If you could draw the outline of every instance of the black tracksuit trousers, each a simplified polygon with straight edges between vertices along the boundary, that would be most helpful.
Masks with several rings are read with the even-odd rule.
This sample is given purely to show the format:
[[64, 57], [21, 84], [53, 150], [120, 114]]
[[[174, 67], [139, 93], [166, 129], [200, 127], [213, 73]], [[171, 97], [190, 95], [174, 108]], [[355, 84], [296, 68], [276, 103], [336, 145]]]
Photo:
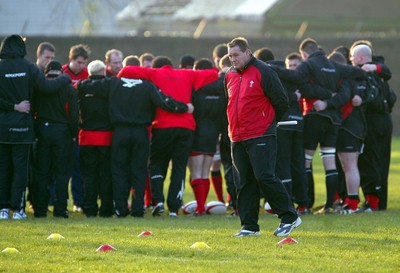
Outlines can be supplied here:
[[0, 209], [6, 208], [4, 209], [20, 210], [24, 208], [25, 202], [25, 195], [27, 183], [29, 155], [31, 147], [31, 144], [0, 144]]
[[49, 187], [55, 179], [55, 186], [54, 215], [64, 215], [67, 210], [68, 190], [68, 183], [71, 175], [72, 167], [71, 161], [72, 157], [72, 137], [69, 128], [66, 124], [54, 124], [46, 122], [47, 123], [41, 123], [36, 126], [36, 132], [38, 140], [35, 146], [35, 158], [34, 162], [32, 195], [33, 199], [34, 213], [34, 217], [45, 217], [47, 213], [49, 198]]
[[[111, 146], [80, 146], [80, 169], [81, 175], [84, 185], [84, 207], [83, 207], [85, 215], [89, 217], [93, 216], [97, 216], [98, 212], [101, 217], [111, 217], [113, 214], [113, 197], [111, 171]], [[98, 204], [98, 197], [100, 198], [101, 202], [100, 210]]]
[[170, 212], [176, 212], [182, 207], [182, 198], [184, 190], [185, 177], [188, 159], [191, 148], [193, 136], [193, 131], [185, 128], [165, 128], [161, 129], [153, 129], [152, 132], [151, 148], [150, 165], [150, 175], [152, 191], [153, 201], [156, 204], [160, 202], [164, 203], [165, 200], [163, 192], [165, 179], [170, 161], [172, 160], [172, 168], [167, 200], [167, 205]]
[[134, 190], [134, 194], [130, 214], [137, 217], [143, 217], [144, 213], [144, 195], [146, 182], [148, 158], [149, 154], [149, 141], [148, 130], [146, 126], [116, 126], [114, 130], [112, 140], [111, 167], [113, 191], [116, 213], [118, 217], [125, 217], [129, 213], [127, 204], [131, 186]]
[[277, 128], [277, 139], [278, 151], [276, 165], [276, 174], [285, 186], [289, 194], [294, 202], [301, 206], [308, 206], [309, 202], [307, 193], [308, 191], [308, 181], [306, 176], [305, 167], [304, 145], [303, 132], [299, 131], [292, 131]]
[[367, 117], [368, 130], [365, 140], [365, 147], [363, 153], [360, 155], [358, 163], [361, 181], [361, 185], [364, 195], [372, 194], [379, 196], [379, 209], [383, 210], [387, 208], [388, 180], [389, 168], [390, 164], [391, 146], [392, 132], [393, 126], [390, 114], [373, 114]]
[[221, 130], [220, 146], [221, 162], [223, 166], [224, 170], [224, 175], [227, 191], [229, 194], [231, 198], [231, 202], [234, 209], [238, 208], [237, 207], [237, 193], [236, 188], [234, 183], [233, 172], [232, 160], [231, 151], [231, 143], [228, 135], [227, 128], [228, 124], [224, 124], [226, 125], [223, 130]]
[[276, 136], [265, 136], [240, 142], [233, 142], [232, 147], [233, 163], [235, 184], [238, 191], [238, 210], [242, 228], [243, 229], [254, 231], [259, 231], [258, 218], [259, 220], [260, 193], [260, 189], [273, 210], [281, 219], [282, 223], [293, 223], [297, 218], [297, 213], [282, 182], [275, 176], [275, 166], [277, 149]]

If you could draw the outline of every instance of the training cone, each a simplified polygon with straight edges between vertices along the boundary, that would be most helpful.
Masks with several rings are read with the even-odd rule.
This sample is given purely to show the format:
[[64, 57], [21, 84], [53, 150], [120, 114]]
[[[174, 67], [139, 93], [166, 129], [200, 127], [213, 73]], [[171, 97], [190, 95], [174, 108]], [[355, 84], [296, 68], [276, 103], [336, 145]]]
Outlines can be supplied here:
[[17, 248], [8, 247], [4, 249], [0, 252], [5, 253], [19, 253], [21, 252], [16, 249]]
[[47, 238], [48, 239], [65, 239], [65, 237], [58, 233], [54, 233], [50, 234]]
[[102, 245], [98, 248], [97, 249], [96, 251], [99, 252], [113, 251], [117, 250], [117, 249], [110, 245], [106, 244], [107, 245]]
[[202, 242], [197, 242], [193, 244], [189, 247], [191, 248], [195, 248], [208, 249], [210, 248], [206, 243]]
[[149, 236], [153, 234], [152, 233], [151, 231], [145, 231], [141, 232], [138, 236], [139, 237], [145, 236]]
[[276, 244], [280, 246], [281, 246], [285, 244], [297, 244], [298, 242], [298, 241], [292, 238], [288, 237], [288, 238], [283, 239]]

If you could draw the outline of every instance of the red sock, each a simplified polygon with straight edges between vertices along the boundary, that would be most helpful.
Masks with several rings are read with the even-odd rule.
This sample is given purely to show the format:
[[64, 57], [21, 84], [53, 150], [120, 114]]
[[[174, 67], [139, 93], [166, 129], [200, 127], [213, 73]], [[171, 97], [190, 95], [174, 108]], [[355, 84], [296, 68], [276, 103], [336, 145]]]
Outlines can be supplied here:
[[225, 203], [223, 197], [223, 182], [222, 178], [221, 173], [220, 171], [214, 171], [212, 172], [211, 173], [211, 180], [217, 197], [218, 201]]
[[334, 201], [340, 200], [341, 198], [338, 192], [335, 192], [334, 199]]
[[152, 201], [152, 194], [151, 189], [149, 176], [147, 176], [146, 179], [145, 196], [145, 206], [148, 207], [151, 205]]
[[204, 187], [205, 187], [204, 198], [204, 199], [205, 204], [209, 193], [210, 187], [210, 179], [203, 179]]
[[351, 210], [356, 210], [358, 207], [359, 201], [358, 199], [354, 199], [346, 198], [345, 201], [345, 205], [346, 203]]
[[204, 206], [205, 208], [205, 198], [204, 200], [205, 193], [205, 184], [203, 180], [204, 179], [195, 179], [191, 181], [190, 184], [193, 190], [195, 198], [197, 202], [197, 206], [196, 211], [197, 213], [201, 214], [205, 211]]
[[371, 194], [370, 195], [366, 195], [365, 197], [369, 204], [371, 209], [378, 209], [379, 202], [379, 198], [375, 195]]

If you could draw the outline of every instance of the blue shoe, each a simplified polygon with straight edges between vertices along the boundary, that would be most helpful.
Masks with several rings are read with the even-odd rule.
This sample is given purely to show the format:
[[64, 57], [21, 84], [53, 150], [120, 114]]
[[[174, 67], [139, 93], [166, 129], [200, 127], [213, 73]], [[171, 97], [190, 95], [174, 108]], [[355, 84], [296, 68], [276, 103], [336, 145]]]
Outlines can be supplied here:
[[13, 220], [24, 220], [28, 218], [24, 210], [22, 209], [18, 211], [14, 211], [13, 216]]
[[1, 209], [0, 212], [0, 220], [6, 220], [10, 219], [10, 209]]
[[260, 232], [258, 231], [253, 231], [242, 229], [242, 230], [233, 236], [239, 238], [241, 237], [252, 236], [258, 236], [256, 237], [260, 236]]
[[294, 228], [299, 227], [302, 222], [301, 218], [299, 216], [293, 223], [289, 224], [281, 223], [278, 228], [274, 231], [274, 235], [277, 236], [286, 236], [290, 234]]

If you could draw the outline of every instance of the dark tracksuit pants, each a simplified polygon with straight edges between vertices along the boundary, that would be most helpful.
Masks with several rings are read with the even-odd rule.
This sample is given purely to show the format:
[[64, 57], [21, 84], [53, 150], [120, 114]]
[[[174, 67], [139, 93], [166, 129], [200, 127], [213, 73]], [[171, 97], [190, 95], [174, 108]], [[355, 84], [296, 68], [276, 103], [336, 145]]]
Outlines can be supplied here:
[[185, 128], [165, 128], [161, 129], [153, 129], [152, 132], [151, 148], [150, 165], [150, 175], [153, 199], [154, 204], [165, 201], [163, 191], [165, 176], [166, 176], [170, 160], [172, 160], [172, 168], [167, 200], [167, 204], [170, 212], [176, 212], [182, 207], [182, 198], [184, 190], [184, 184], [189, 153], [191, 149], [193, 135], [193, 131]]
[[84, 195], [83, 182], [80, 171], [80, 147], [78, 142], [74, 142], [72, 150], [73, 150], [73, 165], [71, 177], [71, 190], [73, 202], [73, 204], [79, 207], [83, 207], [84, 203]]
[[144, 196], [146, 181], [148, 157], [149, 153], [149, 141], [148, 130], [146, 126], [136, 126], [128, 127], [116, 126], [113, 133], [112, 141], [111, 164], [112, 181], [113, 185], [113, 191], [116, 213], [119, 217], [125, 217], [129, 214], [127, 203], [129, 196], [130, 188], [134, 188], [134, 195], [130, 215], [141, 217], [144, 215]]
[[286, 130], [277, 128], [277, 144], [278, 149], [276, 165], [276, 174], [285, 186], [293, 201], [301, 206], [308, 206], [308, 183], [305, 170], [304, 143], [303, 136], [303, 132], [299, 131]]
[[390, 114], [374, 114], [367, 117], [368, 130], [366, 138], [364, 143], [365, 147], [363, 153], [360, 155], [358, 163], [361, 181], [361, 185], [364, 195], [368, 195], [370, 194], [379, 196], [379, 209], [387, 209], [387, 200], [388, 178], [390, 161], [391, 145], [392, 132], [393, 126]]
[[231, 151], [231, 145], [229, 137], [226, 128], [221, 133], [220, 146], [221, 162], [223, 166], [224, 170], [224, 176], [226, 184], [227, 191], [229, 194], [231, 198], [231, 202], [234, 209], [238, 208], [237, 207], [237, 193], [236, 188], [234, 183], [233, 172], [232, 160]]
[[[111, 217], [113, 214], [113, 196], [112, 189], [111, 166], [111, 146], [80, 146], [80, 169], [81, 175], [84, 185], [84, 212], [86, 216], [97, 216], [98, 212], [101, 217]], [[98, 197], [100, 197], [101, 202], [100, 211], [98, 205]]]
[[34, 213], [35, 217], [45, 217], [47, 213], [49, 198], [49, 188], [55, 179], [55, 186], [54, 215], [64, 215], [67, 210], [68, 190], [68, 183], [71, 175], [72, 163], [71, 165], [72, 152], [72, 137], [68, 126], [65, 124], [41, 123], [36, 126], [36, 132], [38, 140], [35, 146], [35, 157], [33, 175], [33, 199]]
[[297, 218], [297, 213], [293, 206], [285, 187], [275, 175], [275, 168], [277, 145], [275, 136], [267, 136], [239, 142], [232, 143], [233, 164], [235, 175], [235, 182], [238, 192], [238, 210], [242, 228], [243, 229], [254, 231], [259, 231], [258, 218], [259, 220], [260, 189], [273, 210], [279, 217], [283, 223], [293, 223]]
[[24, 208], [25, 202], [25, 194], [28, 176], [28, 169], [31, 145], [29, 144], [2, 144], [0, 146], [0, 209], [5, 208], [15, 210], [20, 210]]

